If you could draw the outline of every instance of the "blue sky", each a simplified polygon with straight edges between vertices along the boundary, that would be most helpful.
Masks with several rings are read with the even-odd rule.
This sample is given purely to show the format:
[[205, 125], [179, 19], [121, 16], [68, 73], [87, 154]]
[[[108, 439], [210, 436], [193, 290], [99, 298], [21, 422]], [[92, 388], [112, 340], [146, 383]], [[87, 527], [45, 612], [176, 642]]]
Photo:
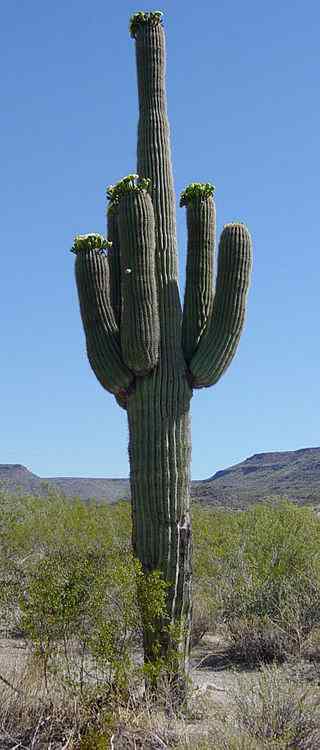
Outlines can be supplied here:
[[[254, 268], [245, 329], [236, 357], [218, 386], [195, 393], [192, 403], [193, 439], [192, 478], [203, 478], [254, 453], [319, 445], [319, 382], [320, 360], [319, 333], [319, 172], [319, 3], [311, 2], [204, 2], [190, 6], [179, 1], [159, 6], [164, 11], [168, 54], [167, 83], [174, 170], [177, 194], [191, 181], [211, 181], [215, 184], [219, 232], [224, 223], [237, 219], [247, 222], [254, 240]], [[0, 41], [4, 78], [1, 125], [2, 205], [0, 308], [2, 353], [0, 463], [22, 463], [41, 476], [128, 476], [126, 415], [97, 382], [87, 362], [74, 280], [74, 256], [68, 252], [75, 233], [105, 230], [105, 187], [135, 169], [137, 106], [134, 44], [128, 33], [128, 18], [134, 11], [159, 9], [142, 2], [138, 6], [124, 0], [111, 6], [104, 0], [58, 0], [54, 2], [10, 0], [2, 9]], [[178, 209], [181, 285], [183, 292], [186, 238], [184, 209]]]

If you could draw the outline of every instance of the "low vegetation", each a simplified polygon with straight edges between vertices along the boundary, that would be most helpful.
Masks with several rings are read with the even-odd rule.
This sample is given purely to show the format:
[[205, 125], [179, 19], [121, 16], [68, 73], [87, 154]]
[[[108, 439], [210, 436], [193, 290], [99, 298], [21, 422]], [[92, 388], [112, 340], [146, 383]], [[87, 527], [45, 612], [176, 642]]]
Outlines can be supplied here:
[[233, 653], [246, 662], [253, 664], [262, 661], [285, 660], [289, 654], [302, 654], [308, 645], [309, 638], [320, 621], [320, 521], [312, 509], [280, 501], [277, 505], [258, 505], [243, 513], [231, 513], [224, 511], [203, 510], [200, 506], [195, 509], [193, 518], [195, 545], [194, 561], [195, 573], [195, 628], [205, 601], [207, 605], [207, 619], [202, 622], [202, 630], [211, 629], [214, 621], [225, 623]]
[[[160, 682], [156, 709], [147, 683], [154, 678], [142, 664], [142, 625], [136, 589], [144, 603], [144, 618], [162, 614], [165, 604], [165, 584], [155, 572], [145, 581], [131, 551], [130, 504], [86, 504], [54, 495], [41, 499], [12, 497], [4, 492], [1, 496], [0, 537], [0, 656], [0, 748], [95, 750], [126, 748], [180, 748], [252, 750], [267, 748], [311, 750], [320, 746], [319, 680], [320, 632], [320, 520], [312, 509], [284, 502], [256, 506], [243, 513], [193, 506], [194, 549], [194, 604], [193, 645], [198, 649], [207, 633], [219, 635], [220, 658], [240, 672], [254, 669], [255, 680], [249, 685], [239, 676], [239, 686], [226, 707], [207, 700], [207, 693], [190, 691], [189, 703], [177, 712], [171, 702], [168, 675], [160, 658], [152, 668]], [[313, 671], [310, 685], [299, 672], [297, 664], [311, 664]]]

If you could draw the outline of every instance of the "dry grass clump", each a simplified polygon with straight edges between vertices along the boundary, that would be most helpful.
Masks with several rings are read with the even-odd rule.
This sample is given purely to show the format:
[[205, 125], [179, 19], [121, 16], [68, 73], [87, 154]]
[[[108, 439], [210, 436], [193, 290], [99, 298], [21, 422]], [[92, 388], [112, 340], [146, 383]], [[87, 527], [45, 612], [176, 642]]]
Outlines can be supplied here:
[[318, 626], [313, 628], [308, 637], [305, 641], [303, 645], [302, 652], [302, 657], [307, 660], [313, 663], [315, 668], [317, 668], [318, 676], [319, 678], [320, 676], [320, 626]]
[[314, 683], [307, 688], [291, 679], [284, 669], [274, 666], [262, 667], [254, 682], [246, 676], [238, 677], [237, 686], [234, 692], [232, 704], [225, 707], [225, 715], [212, 717], [208, 729], [206, 737], [193, 744], [188, 741], [179, 745], [179, 750], [216, 750], [320, 750], [320, 697], [318, 685]]
[[[266, 750], [266, 746], [251, 738], [247, 735], [243, 734], [237, 737], [233, 736], [224, 736], [219, 734], [219, 730], [218, 728], [214, 734], [196, 744], [177, 745], [177, 750]], [[268, 746], [269, 750], [270, 750], [270, 746]]]
[[57, 676], [52, 675], [47, 690], [40, 675], [37, 663], [33, 658], [20, 659], [8, 670], [7, 664], [6, 677], [11, 687], [0, 681], [0, 750], [144, 750], [202, 750], [318, 750], [320, 746], [320, 695], [316, 683], [305, 688], [302, 681], [290, 678], [284, 668], [264, 666], [256, 676], [235, 676], [236, 686], [232, 697], [224, 706], [214, 701], [212, 692], [190, 691], [188, 705], [177, 714], [170, 705], [169, 686], [164, 682], [156, 701], [146, 694], [142, 695], [133, 685], [122, 693], [99, 690], [94, 686], [82, 695], [72, 693]]
[[192, 622], [191, 643], [192, 647], [197, 646], [206, 633], [215, 632], [219, 623], [219, 612], [214, 598], [212, 595], [212, 588], [209, 593], [204, 585], [202, 586], [198, 583], [194, 585], [193, 594], [193, 615]]
[[25, 648], [11, 648], [8, 641], [1, 649], [3, 656], [1, 667], [4, 673], [0, 678], [0, 750], [79, 750], [153, 750], [176, 747], [179, 737], [186, 735], [186, 721], [181, 711], [179, 717], [170, 703], [170, 684], [164, 680], [160, 688], [156, 703], [148, 694], [142, 695], [141, 687], [134, 681], [122, 690], [111, 685], [87, 685], [81, 693], [74, 685], [69, 685], [60, 673], [48, 675], [49, 679], [45, 681], [37, 658]]
[[22, 658], [11, 664], [9, 670], [6, 664], [5, 681], [0, 678], [0, 744], [1, 750], [12, 750], [16, 748], [20, 750], [56, 750], [69, 747], [72, 738], [76, 736], [80, 723], [80, 714], [78, 702], [66, 693], [59, 682], [50, 686], [51, 690], [46, 690], [37, 665], [31, 656], [26, 659]]
[[[0, 750], [86, 750], [169, 750], [173, 748], [180, 750], [196, 750], [206, 748], [221, 750], [232, 747], [233, 738], [226, 739], [225, 708], [213, 703], [212, 696], [190, 689], [188, 704], [177, 713], [170, 701], [170, 685], [167, 679], [162, 681], [156, 700], [147, 693], [137, 690], [137, 684], [129, 685], [124, 692], [106, 690], [96, 685], [89, 687], [81, 694], [72, 690], [61, 678], [61, 674], [51, 674], [46, 686], [38, 661], [27, 649], [13, 649], [10, 653], [8, 644], [2, 649], [6, 684], [0, 678]], [[256, 750], [250, 739], [243, 747], [249, 750]]]
[[287, 632], [271, 621], [266, 617], [263, 618], [252, 615], [248, 617], [236, 618], [229, 623], [228, 634], [230, 640], [229, 653], [229, 658], [238, 662], [242, 662], [251, 667], [266, 663], [274, 662], [283, 663], [293, 651], [292, 640]]
[[279, 750], [317, 750], [320, 746], [320, 696], [318, 686], [306, 687], [298, 684], [288, 677], [283, 670], [274, 666], [262, 668], [255, 685], [249, 683], [243, 677], [239, 682], [238, 690], [234, 697], [237, 721], [240, 731], [244, 731], [251, 737], [263, 743], [261, 747], [272, 748]]

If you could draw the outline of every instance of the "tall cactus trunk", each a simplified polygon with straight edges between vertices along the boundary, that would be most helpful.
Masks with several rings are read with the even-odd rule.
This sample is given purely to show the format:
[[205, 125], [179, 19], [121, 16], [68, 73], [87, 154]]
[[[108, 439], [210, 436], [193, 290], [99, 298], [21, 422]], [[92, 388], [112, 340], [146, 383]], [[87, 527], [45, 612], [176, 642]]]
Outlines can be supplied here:
[[[177, 644], [173, 643], [160, 626], [163, 656], [172, 645], [177, 645], [182, 657], [183, 670], [187, 671], [189, 651], [191, 619], [191, 536], [190, 513], [190, 429], [189, 406], [192, 393], [186, 378], [186, 368], [181, 345], [181, 329], [182, 315], [178, 288], [175, 201], [170, 148], [170, 137], [165, 88], [165, 38], [162, 24], [140, 24], [135, 34], [139, 108], [137, 156], [137, 173], [151, 180], [151, 196], [154, 210], [156, 238], [155, 269], [157, 282], [160, 337], [158, 364], [154, 372], [142, 381], [137, 383], [137, 389], [128, 406], [130, 445], [130, 469], [132, 500], [134, 550], [146, 571], [160, 569], [170, 586], [167, 601], [168, 617], [172, 623], [180, 623], [181, 629]], [[145, 630], [145, 659], [151, 661], [159, 633]]]
[[[146, 573], [159, 569], [170, 586], [167, 593], [167, 607], [168, 621], [151, 630], [146, 623], [144, 631], [144, 649], [146, 662], [154, 661], [156, 653], [165, 658], [172, 649], [180, 653], [180, 674], [186, 674], [188, 670], [191, 618], [191, 538], [190, 515], [190, 425], [189, 411], [190, 390], [183, 371], [177, 373], [160, 363], [155, 372], [139, 382], [128, 406], [128, 415], [130, 440], [129, 445], [133, 527], [133, 548]], [[178, 633], [170, 637], [165, 626], [170, 624], [178, 626]]]
[[76, 278], [90, 364], [103, 387], [114, 395], [119, 405], [128, 411], [129, 447], [133, 529], [133, 548], [147, 578], [150, 572], [160, 571], [166, 585], [166, 608], [151, 618], [144, 611], [142, 590], [140, 600], [144, 631], [144, 662], [154, 665], [158, 658], [173, 670], [175, 698], [184, 699], [189, 657], [191, 621], [191, 584], [190, 463], [190, 402], [193, 388], [208, 387], [217, 382], [231, 362], [238, 344], [243, 324], [251, 264], [251, 239], [245, 224], [226, 224], [221, 236], [216, 284], [213, 290], [213, 259], [215, 235], [214, 187], [208, 183], [191, 183], [181, 195], [181, 205], [187, 205], [188, 255], [184, 304], [182, 313], [178, 287], [175, 204], [165, 86], [165, 40], [161, 12], [148, 13], [140, 12], [131, 18], [131, 35], [135, 37], [139, 101], [137, 164], [138, 175], [129, 175], [108, 190], [108, 240], [97, 234], [77, 235], [73, 248], [76, 255]]

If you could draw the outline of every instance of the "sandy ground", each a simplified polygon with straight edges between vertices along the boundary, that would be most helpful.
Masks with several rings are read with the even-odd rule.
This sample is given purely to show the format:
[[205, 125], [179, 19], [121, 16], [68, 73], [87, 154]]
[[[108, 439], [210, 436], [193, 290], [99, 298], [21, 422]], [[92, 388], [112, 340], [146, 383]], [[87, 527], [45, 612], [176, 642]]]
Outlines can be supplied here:
[[[221, 648], [216, 639], [210, 639], [202, 644], [194, 651], [191, 666], [191, 675], [192, 685], [194, 689], [192, 701], [195, 707], [188, 720], [173, 720], [172, 731], [195, 742], [206, 737], [210, 728], [208, 717], [211, 712], [211, 707], [214, 707], [215, 715], [220, 706], [223, 712], [232, 700], [232, 690], [235, 686], [235, 678], [231, 671], [226, 669], [217, 663], [211, 666], [206, 661], [217, 657], [212, 655]], [[19, 640], [0, 638], [0, 698], [3, 708], [7, 702], [9, 707], [12, 701], [25, 703], [25, 694], [33, 702], [32, 694], [37, 685], [37, 668], [35, 663], [34, 681], [32, 675], [33, 669], [30, 654], [23, 641]], [[11, 749], [19, 746], [13, 738], [10, 743], [7, 733], [0, 728], [0, 748]], [[208, 709], [208, 713], [202, 711], [204, 704]], [[141, 661], [141, 655], [137, 655], [137, 661]], [[28, 675], [26, 684], [24, 677], [24, 673]], [[16, 695], [10, 686], [16, 687]], [[199, 714], [198, 706], [202, 707]], [[20, 747], [27, 747], [23, 743]], [[5, 683], [6, 679], [10, 685]]]
[[[204, 641], [193, 650], [190, 674], [192, 686], [192, 707], [190, 719], [181, 721], [181, 734], [195, 740], [206, 737], [210, 727], [207, 717], [212, 714], [223, 713], [231, 709], [234, 691], [236, 691], [238, 675], [225, 661], [223, 657], [223, 647], [218, 638], [208, 636]], [[7, 695], [10, 699], [14, 698], [11, 688], [5, 684], [1, 678], [9, 681], [14, 686], [25, 694], [26, 685], [22, 677], [26, 667], [28, 675], [27, 691], [31, 698], [33, 680], [30, 654], [23, 641], [3, 638], [0, 641], [0, 700]], [[179, 722], [174, 722], [175, 728], [180, 734]], [[137, 655], [137, 661], [141, 661], [141, 655]], [[20, 699], [18, 691], [15, 698]], [[200, 714], [197, 708], [201, 707]], [[37, 682], [35, 670], [35, 683]], [[0, 748], [2, 747], [0, 736]]]
[[[212, 717], [232, 725], [234, 713], [234, 696], [249, 688], [259, 680], [259, 669], [246, 669], [241, 666], [228, 661], [227, 653], [225, 649], [226, 645], [219, 637], [207, 635], [193, 650], [192, 654], [190, 675], [193, 688], [191, 702], [195, 708], [191, 712], [190, 719], [181, 722], [181, 734], [196, 741], [200, 738], [205, 738], [208, 733], [212, 732]], [[13, 696], [12, 688], [4, 683], [7, 679], [17, 690], [17, 698], [20, 703], [19, 689], [25, 694], [26, 684], [23, 680], [23, 674], [27, 666], [28, 678], [28, 693], [32, 692], [37, 680], [37, 665], [34, 665], [35, 671], [33, 680], [31, 656], [23, 641], [10, 639], [0, 638], [0, 701], [6, 702], [6, 696]], [[305, 664], [301, 676], [303, 682], [314, 679], [314, 673], [309, 675], [310, 665]], [[0, 735], [0, 750], [12, 746], [2, 744]], [[137, 654], [139, 662], [142, 656]], [[295, 679], [297, 677], [295, 664]]]
[[[224, 705], [231, 701], [233, 692], [237, 689], [237, 685], [239, 678], [239, 670], [230, 662], [226, 662], [223, 645], [219, 637], [207, 635], [197, 647], [193, 649], [190, 667], [190, 676], [193, 687], [203, 693], [207, 691], [211, 693], [215, 701]], [[16, 639], [0, 638], [0, 682], [2, 677], [9, 680], [14, 685], [19, 686], [20, 677], [23, 672], [30, 654], [22, 640]], [[257, 673], [252, 670], [241, 670], [241, 674], [254, 681]]]
[[191, 661], [191, 669], [190, 674], [193, 686], [203, 693], [210, 693], [215, 703], [225, 706], [232, 703], [234, 694], [237, 690], [240, 677], [246, 679], [247, 684], [253, 683], [257, 680], [258, 670], [240, 668], [236, 665], [228, 660], [225, 655], [225, 646], [219, 636], [207, 635], [197, 647], [193, 651]]

